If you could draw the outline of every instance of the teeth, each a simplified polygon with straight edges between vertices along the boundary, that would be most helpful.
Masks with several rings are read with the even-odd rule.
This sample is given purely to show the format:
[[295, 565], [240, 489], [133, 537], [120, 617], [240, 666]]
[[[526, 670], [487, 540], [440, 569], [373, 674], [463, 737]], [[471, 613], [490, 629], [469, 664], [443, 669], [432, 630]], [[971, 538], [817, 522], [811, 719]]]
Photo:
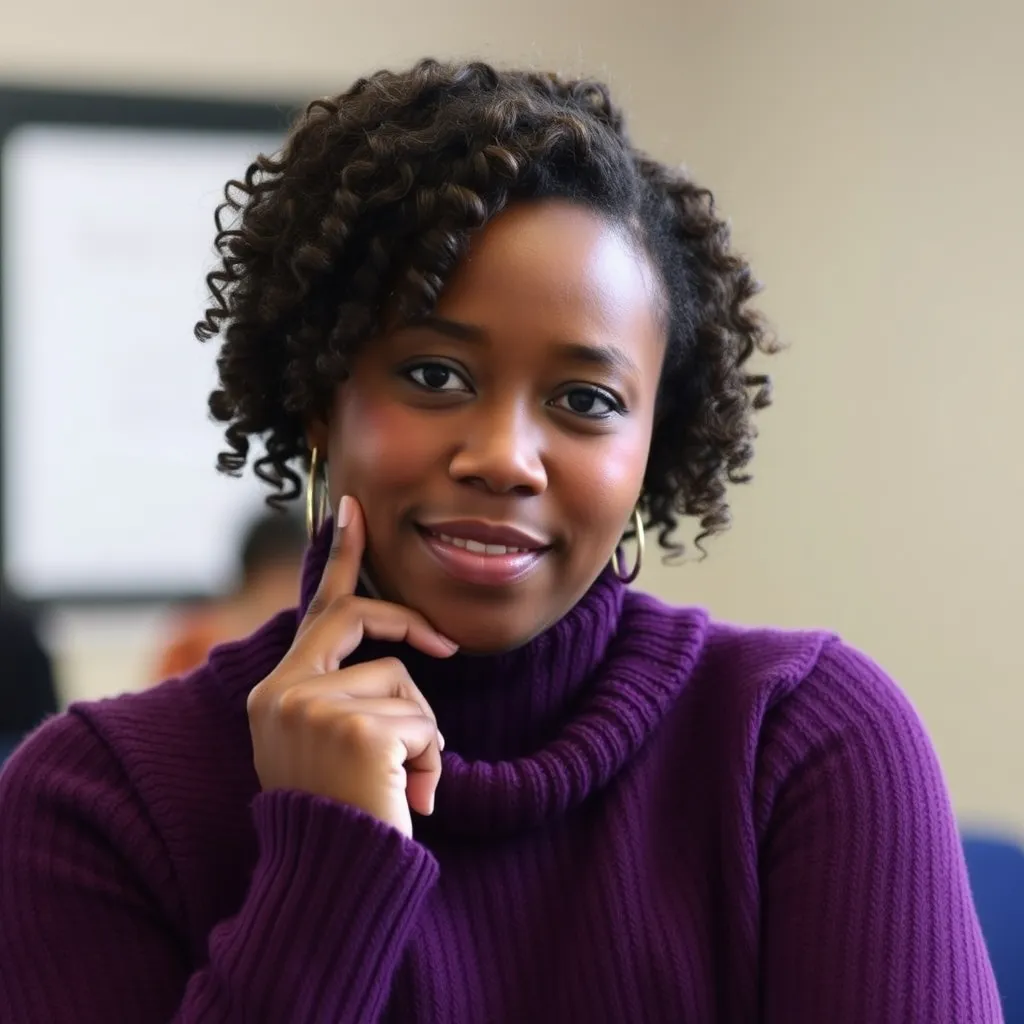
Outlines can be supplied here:
[[526, 549], [498, 544], [484, 544], [477, 541], [438, 533], [439, 538], [446, 543], [475, 553], [489, 555], [503, 555], [521, 553]]

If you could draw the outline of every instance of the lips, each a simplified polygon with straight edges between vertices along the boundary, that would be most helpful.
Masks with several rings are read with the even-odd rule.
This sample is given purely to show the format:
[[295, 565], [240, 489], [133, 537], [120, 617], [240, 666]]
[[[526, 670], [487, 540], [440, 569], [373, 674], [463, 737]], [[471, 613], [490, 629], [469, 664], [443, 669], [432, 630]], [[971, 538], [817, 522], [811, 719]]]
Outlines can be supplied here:
[[533, 572], [542, 561], [550, 546], [533, 534], [509, 525], [464, 520], [419, 524], [419, 532], [435, 563], [450, 576], [463, 583], [490, 587], [511, 585], [522, 581]]

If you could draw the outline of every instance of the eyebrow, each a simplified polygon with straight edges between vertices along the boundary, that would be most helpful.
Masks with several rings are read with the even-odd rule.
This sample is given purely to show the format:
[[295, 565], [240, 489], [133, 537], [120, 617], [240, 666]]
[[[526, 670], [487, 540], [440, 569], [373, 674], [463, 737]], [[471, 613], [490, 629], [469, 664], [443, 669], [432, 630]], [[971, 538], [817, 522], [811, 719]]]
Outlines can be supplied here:
[[[562, 356], [573, 361], [586, 363], [610, 371], [616, 371], [637, 379], [641, 376], [639, 367], [629, 355], [616, 346], [588, 344], [570, 341], [556, 342], [555, 347]], [[431, 315], [425, 315], [403, 324], [404, 329], [422, 328], [432, 330], [460, 341], [479, 342], [486, 340], [487, 333], [482, 327]]]
[[449, 336], [456, 340], [473, 341], [481, 341], [485, 339], [486, 333], [483, 328], [476, 326], [428, 314], [408, 320], [401, 326], [400, 330], [407, 330], [421, 328], [431, 330]]

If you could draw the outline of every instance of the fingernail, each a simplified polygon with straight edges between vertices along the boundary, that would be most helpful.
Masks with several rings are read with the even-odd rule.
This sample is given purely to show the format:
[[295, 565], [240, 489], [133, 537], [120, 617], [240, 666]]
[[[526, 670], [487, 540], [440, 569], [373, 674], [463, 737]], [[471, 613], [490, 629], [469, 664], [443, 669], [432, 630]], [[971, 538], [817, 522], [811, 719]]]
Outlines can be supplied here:
[[437, 734], [439, 749], [443, 751], [445, 747], [445, 740], [442, 733], [439, 730]]
[[459, 645], [449, 638], [442, 634], [438, 633], [437, 635], [439, 639], [443, 643], [453, 652], [458, 650]]
[[337, 518], [337, 529], [343, 529], [349, 525], [352, 517], [352, 502], [350, 497], [346, 495], [342, 497], [339, 503]]

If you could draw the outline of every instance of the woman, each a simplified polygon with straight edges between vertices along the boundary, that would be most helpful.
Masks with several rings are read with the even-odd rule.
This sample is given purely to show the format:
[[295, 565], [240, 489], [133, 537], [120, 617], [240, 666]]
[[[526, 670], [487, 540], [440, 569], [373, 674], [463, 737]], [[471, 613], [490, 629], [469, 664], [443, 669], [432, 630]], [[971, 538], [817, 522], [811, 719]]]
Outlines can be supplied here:
[[210, 308], [198, 335], [224, 334], [211, 410], [227, 427], [223, 470], [241, 470], [254, 434], [267, 440], [255, 470], [288, 500], [301, 492], [297, 463], [307, 469], [311, 543], [298, 610], [279, 614], [248, 640], [215, 651], [206, 667], [147, 693], [78, 708], [37, 733], [2, 779], [4, 922], [0, 950], [5, 1019], [61, 1021], [528, 1021], [992, 1022], [1000, 1016], [941, 774], [918, 718], [877, 666], [830, 635], [737, 629], [629, 590], [648, 530], [673, 554], [680, 518], [696, 516], [704, 538], [728, 525], [727, 484], [743, 480], [768, 380], [746, 371], [748, 356], [773, 346], [747, 303], [756, 288], [704, 189], [634, 150], [603, 86], [429, 61], [404, 74], [380, 73], [308, 108], [277, 160], [261, 160], [229, 191]]

